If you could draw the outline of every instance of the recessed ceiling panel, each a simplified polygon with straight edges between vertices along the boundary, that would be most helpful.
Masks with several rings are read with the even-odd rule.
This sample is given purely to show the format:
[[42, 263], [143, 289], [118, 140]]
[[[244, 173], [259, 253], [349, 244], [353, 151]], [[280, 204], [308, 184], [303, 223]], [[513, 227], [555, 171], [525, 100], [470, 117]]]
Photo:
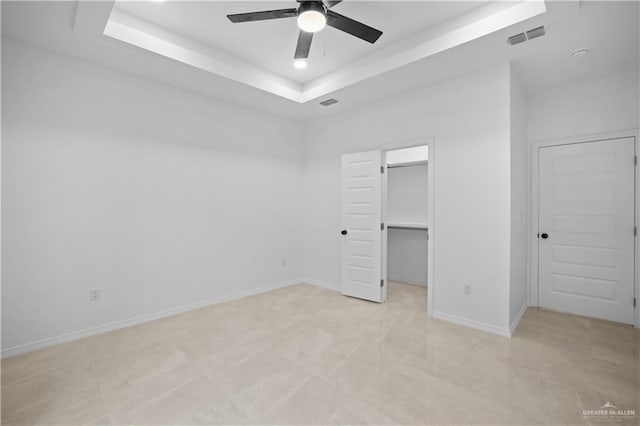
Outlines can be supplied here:
[[379, 29], [385, 34], [373, 45], [330, 27], [326, 28], [314, 36], [307, 67], [299, 70], [292, 65], [298, 34], [296, 19], [292, 18], [233, 24], [226, 18], [227, 14], [297, 7], [297, 1], [277, 2], [188, 2], [117, 1], [115, 7], [124, 12], [199, 43], [209, 46], [300, 84], [316, 79], [343, 66], [413, 35], [427, 30], [481, 6], [486, 2], [473, 1], [423, 2], [369, 2], [345, 0], [333, 8], [337, 12]]
[[[226, 18], [228, 14], [240, 14], [295, 6], [297, 2], [206, 2], [114, 2], [104, 30], [104, 35], [209, 72], [283, 97], [298, 103], [304, 103], [332, 92], [462, 45], [546, 12], [544, 0], [522, 0], [502, 2], [366, 2], [347, 0], [334, 6], [335, 13], [341, 13], [385, 32], [375, 45], [330, 27], [315, 34], [307, 67], [295, 67], [293, 60], [298, 33], [296, 17], [253, 22], [233, 23]], [[86, 3], [79, 3], [73, 28], [77, 32], [103, 19], [102, 12]]]

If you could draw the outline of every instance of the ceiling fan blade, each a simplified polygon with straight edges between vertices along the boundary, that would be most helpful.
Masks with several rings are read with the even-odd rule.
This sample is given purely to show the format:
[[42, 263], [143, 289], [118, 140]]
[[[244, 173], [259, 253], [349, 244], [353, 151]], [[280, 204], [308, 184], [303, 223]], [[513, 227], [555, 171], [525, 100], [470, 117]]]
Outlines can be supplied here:
[[255, 12], [235, 14], [226, 15], [230, 21], [234, 23], [248, 22], [265, 20], [286, 18], [295, 17], [297, 16], [297, 8], [293, 8], [289, 9], [284, 9], [274, 10]]
[[324, 3], [327, 8], [331, 8], [338, 4], [342, 2], [342, 0], [333, 0], [335, 1], [324, 0]]
[[327, 25], [331, 26], [373, 44], [376, 42], [383, 33], [376, 29], [330, 10], [328, 10], [326, 15], [327, 17]]
[[308, 58], [313, 37], [313, 33], [306, 32], [304, 31], [300, 31], [299, 34], [297, 45], [294, 57], [294, 59], [304, 59]]

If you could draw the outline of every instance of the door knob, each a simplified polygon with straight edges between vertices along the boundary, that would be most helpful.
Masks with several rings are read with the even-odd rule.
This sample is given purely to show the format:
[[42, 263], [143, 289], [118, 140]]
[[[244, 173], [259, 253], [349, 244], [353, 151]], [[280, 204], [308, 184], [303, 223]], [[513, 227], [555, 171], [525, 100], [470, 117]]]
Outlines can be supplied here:
[[543, 233], [539, 236], [543, 239], [546, 239], [550, 236], [546, 233]]
[[343, 235], [347, 235], [347, 230], [342, 230], [341, 233]]

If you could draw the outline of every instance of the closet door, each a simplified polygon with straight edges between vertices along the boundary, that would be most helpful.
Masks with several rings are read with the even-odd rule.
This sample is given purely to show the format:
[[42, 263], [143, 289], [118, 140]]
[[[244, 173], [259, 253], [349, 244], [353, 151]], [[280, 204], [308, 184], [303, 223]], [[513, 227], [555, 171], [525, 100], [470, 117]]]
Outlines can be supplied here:
[[381, 222], [382, 212], [382, 151], [370, 151], [361, 153], [342, 155], [342, 294], [377, 302], [382, 302], [381, 282], [382, 238]]
[[633, 324], [634, 310], [635, 180], [635, 138], [621, 138], [539, 148], [539, 237], [538, 242], [539, 264], [539, 306], [564, 312], [629, 324]]

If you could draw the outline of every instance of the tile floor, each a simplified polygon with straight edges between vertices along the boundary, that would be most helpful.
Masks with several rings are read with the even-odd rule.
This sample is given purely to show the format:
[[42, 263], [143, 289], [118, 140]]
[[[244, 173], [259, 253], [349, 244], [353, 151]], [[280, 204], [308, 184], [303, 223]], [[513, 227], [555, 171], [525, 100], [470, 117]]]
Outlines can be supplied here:
[[[636, 329], [529, 308], [512, 340], [426, 317], [426, 289], [389, 282], [389, 302], [382, 305], [356, 300], [318, 287], [303, 284], [52, 347], [2, 360], [2, 424], [59, 424], [485, 424], [602, 424], [599, 419], [583, 416], [583, 409], [597, 409], [608, 401], [622, 409], [640, 410], [640, 333]], [[640, 416], [621, 423], [639, 424]]]

